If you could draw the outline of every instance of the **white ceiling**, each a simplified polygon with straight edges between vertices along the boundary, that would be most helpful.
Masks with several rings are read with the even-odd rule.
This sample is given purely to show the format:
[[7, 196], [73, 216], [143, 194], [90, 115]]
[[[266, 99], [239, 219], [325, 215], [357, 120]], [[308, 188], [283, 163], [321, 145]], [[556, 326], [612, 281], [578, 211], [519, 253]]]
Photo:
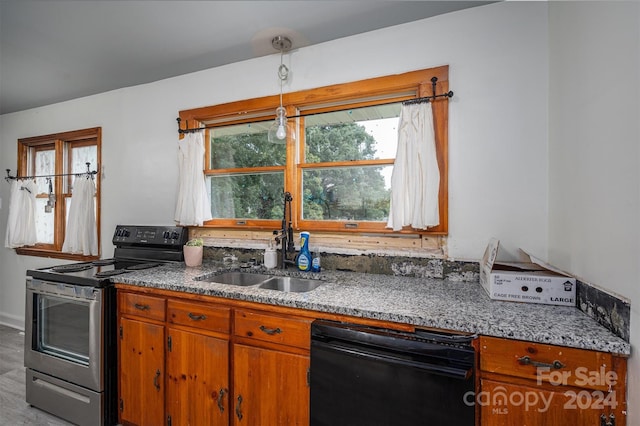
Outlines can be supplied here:
[[0, 0], [0, 114], [18, 111], [134, 85], [145, 83], [278, 52], [270, 44], [275, 35], [285, 35], [292, 39], [294, 49], [335, 39], [484, 4], [492, 1], [386, 1], [378, 0], [328, 1], [141, 1], [86, 0]]

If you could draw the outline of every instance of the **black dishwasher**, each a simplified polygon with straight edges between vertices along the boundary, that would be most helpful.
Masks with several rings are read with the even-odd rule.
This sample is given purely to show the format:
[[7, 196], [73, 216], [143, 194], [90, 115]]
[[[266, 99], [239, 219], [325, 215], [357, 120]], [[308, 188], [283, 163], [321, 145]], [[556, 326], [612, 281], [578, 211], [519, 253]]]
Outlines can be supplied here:
[[474, 337], [428, 331], [409, 333], [350, 324], [318, 320], [312, 324], [310, 375], [310, 426], [374, 426], [451, 425], [455, 426], [474, 425], [475, 421], [474, 393], [475, 387], [475, 353], [472, 343]]

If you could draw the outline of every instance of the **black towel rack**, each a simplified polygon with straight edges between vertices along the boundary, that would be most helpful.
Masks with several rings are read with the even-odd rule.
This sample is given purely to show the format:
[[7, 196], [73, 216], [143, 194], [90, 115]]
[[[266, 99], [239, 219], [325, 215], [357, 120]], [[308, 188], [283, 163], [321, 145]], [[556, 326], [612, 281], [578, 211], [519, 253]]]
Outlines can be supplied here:
[[74, 176], [85, 176], [93, 178], [98, 172], [96, 170], [92, 171], [90, 169], [91, 162], [86, 162], [87, 172], [77, 173], [69, 173], [55, 174], [41, 175], [19, 176], [10, 176], [11, 169], [6, 169], [6, 174], [5, 179], [7, 182], [11, 180], [21, 180], [41, 178], [46, 178], [48, 179], [53, 177]]

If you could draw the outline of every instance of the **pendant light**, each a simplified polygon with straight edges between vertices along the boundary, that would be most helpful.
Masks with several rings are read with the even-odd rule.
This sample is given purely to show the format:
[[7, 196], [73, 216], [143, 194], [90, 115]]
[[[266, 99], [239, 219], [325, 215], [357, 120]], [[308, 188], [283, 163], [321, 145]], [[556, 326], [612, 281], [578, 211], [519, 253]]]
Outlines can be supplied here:
[[276, 117], [268, 132], [268, 141], [272, 143], [281, 144], [285, 144], [287, 137], [287, 122], [286, 111], [283, 105], [282, 96], [283, 98], [283, 84], [287, 79], [289, 74], [289, 70], [283, 62], [283, 58], [284, 52], [289, 50], [292, 45], [291, 40], [285, 36], [277, 36], [272, 39], [272, 45], [275, 49], [280, 51], [280, 65], [278, 69], [278, 76], [280, 83], [280, 104], [276, 111]]

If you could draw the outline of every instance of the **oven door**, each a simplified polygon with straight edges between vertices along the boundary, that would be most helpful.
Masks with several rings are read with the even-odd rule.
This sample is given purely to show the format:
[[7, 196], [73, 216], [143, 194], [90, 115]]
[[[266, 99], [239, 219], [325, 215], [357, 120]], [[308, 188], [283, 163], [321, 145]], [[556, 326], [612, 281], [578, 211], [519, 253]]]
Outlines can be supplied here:
[[102, 289], [88, 286], [80, 286], [46, 281], [38, 279], [27, 279], [26, 296], [25, 347], [24, 355], [25, 367], [32, 369], [98, 392], [104, 391], [102, 368], [102, 354], [104, 306], [102, 302]]

